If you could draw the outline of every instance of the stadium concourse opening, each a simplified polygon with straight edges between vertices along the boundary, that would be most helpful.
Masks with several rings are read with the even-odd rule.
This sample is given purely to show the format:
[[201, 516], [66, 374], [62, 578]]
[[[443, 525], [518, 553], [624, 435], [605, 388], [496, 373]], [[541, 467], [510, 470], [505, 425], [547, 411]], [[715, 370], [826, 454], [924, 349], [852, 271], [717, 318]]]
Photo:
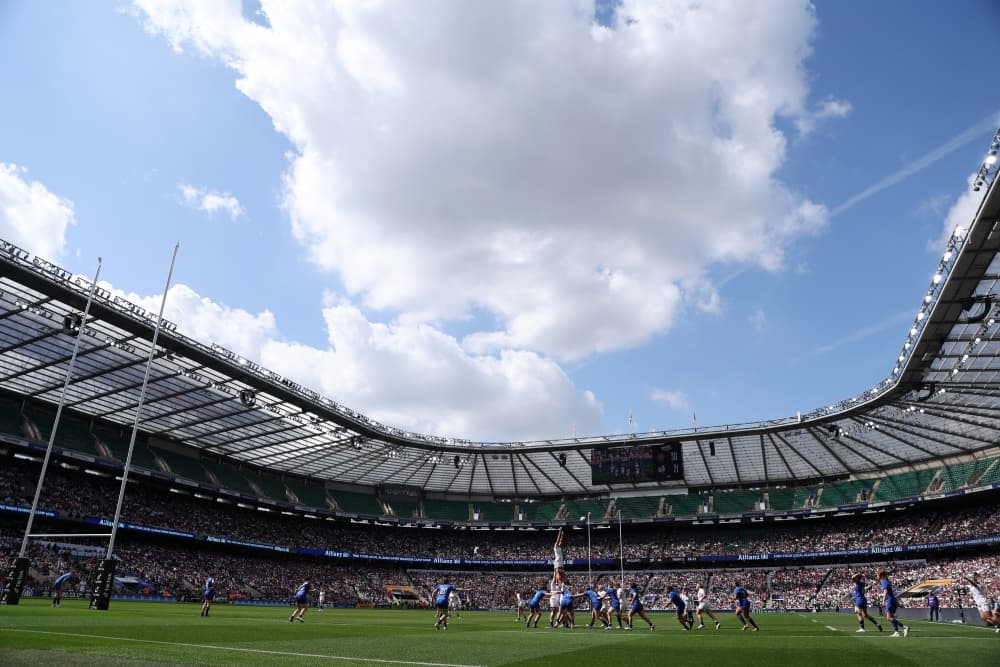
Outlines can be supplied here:
[[[939, 618], [995, 629], [1000, 619], [995, 597], [1000, 591], [1000, 444], [1000, 328], [997, 319], [1000, 194], [993, 169], [987, 169], [979, 186], [987, 191], [973, 220], [955, 229], [885, 378], [856, 396], [789, 418], [700, 429], [528, 442], [475, 442], [415, 433], [387, 426], [216, 345], [188, 338], [172, 323], [38, 257], [0, 241], [0, 542], [5, 573], [3, 623], [16, 624], [21, 602], [71, 608], [73, 599], [103, 592], [108, 602], [199, 601], [203, 617], [216, 618], [240, 606], [296, 606], [290, 621], [315, 622], [312, 608], [435, 606], [440, 629], [459, 610], [502, 610], [534, 629], [544, 608], [552, 627], [634, 628], [632, 615], [671, 610], [680, 623], [659, 623], [657, 631], [687, 632], [720, 611], [719, 632], [769, 625], [753, 615], [766, 611], [831, 612], [828, 631], [880, 632], [948, 634], [922, 625], [927, 595], [936, 595]], [[121, 539], [105, 552], [95, 541], [111, 530]], [[44, 634], [39, 628], [4, 626], [3, 630]], [[244, 650], [197, 643], [203, 649]]]

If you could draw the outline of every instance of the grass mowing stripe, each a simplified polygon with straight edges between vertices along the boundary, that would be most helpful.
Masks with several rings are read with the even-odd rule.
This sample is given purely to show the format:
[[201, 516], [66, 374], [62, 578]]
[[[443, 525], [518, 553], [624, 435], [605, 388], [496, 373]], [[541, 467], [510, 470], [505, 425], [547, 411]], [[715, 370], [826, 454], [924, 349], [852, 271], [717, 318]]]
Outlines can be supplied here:
[[208, 645], [167, 641], [150, 640], [86, 634], [11, 628], [4, 628], [4, 631], [91, 639], [106, 639], [116, 641], [174, 646], [225, 651], [296, 657], [304, 657], [367, 663], [407, 665], [415, 665], [421, 667], [483, 667], [478, 665], [426, 662], [355, 657], [256, 649]]

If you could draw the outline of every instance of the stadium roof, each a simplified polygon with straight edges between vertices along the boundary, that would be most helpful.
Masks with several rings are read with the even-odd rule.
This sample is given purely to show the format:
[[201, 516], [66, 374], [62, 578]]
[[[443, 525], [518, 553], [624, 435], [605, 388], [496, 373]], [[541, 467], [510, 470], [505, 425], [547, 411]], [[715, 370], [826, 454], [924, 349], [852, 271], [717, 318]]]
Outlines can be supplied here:
[[[1000, 279], [1000, 189], [993, 181], [970, 228], [957, 230], [939, 263], [897, 360], [887, 378], [861, 395], [791, 418], [713, 428], [530, 442], [481, 443], [418, 434], [386, 426], [225, 349], [188, 338], [165, 320], [157, 343], [140, 429], [153, 436], [182, 443], [208, 454], [274, 470], [354, 485], [403, 484], [438, 493], [513, 497], [596, 494], [613, 488], [591, 483], [590, 457], [593, 449], [625, 445], [682, 442], [685, 486], [786, 485], [852, 475], [865, 475], [920, 462], [973, 453], [1000, 445], [1000, 311], [994, 301]], [[57, 403], [75, 340], [74, 333], [90, 287], [90, 282], [8, 243], [0, 241], [0, 388], [43, 402]], [[98, 288], [83, 333], [74, 377], [65, 397], [67, 410], [129, 427], [133, 423], [146, 361], [150, 353], [156, 315]], [[618, 491], [663, 484], [614, 486]]]

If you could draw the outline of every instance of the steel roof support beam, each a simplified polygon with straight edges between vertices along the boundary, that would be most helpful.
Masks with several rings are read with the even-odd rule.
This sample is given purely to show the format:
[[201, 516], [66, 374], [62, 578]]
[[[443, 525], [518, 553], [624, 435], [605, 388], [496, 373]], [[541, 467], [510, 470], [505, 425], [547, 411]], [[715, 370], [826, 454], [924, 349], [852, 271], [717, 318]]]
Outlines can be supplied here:
[[794, 448], [788, 442], [780, 433], [774, 433], [773, 435], [791, 452], [792, 452], [810, 468], [815, 472], [817, 477], [822, 478], [830, 476], [821, 472], [808, 458], [803, 456]]
[[[874, 444], [860, 438], [855, 435], [845, 433], [840, 440], [841, 444], [847, 446], [843, 439], [849, 440], [857, 444], [867, 447], [898, 461], [902, 463], [906, 463], [906, 460], [894, 454], [890, 451], [880, 448]], [[875, 464], [876, 469], [882, 470], [883, 468]], [[867, 457], [862, 457], [867, 459]]]
[[[274, 416], [274, 417], [247, 425], [234, 428], [224, 427], [206, 434], [202, 434], [199, 438], [205, 438], [212, 437], [221, 433], [226, 433], [286, 418], [282, 416]], [[251, 437], [256, 439], [263, 438], [297, 429], [303, 429], [306, 427], [301, 424], [285, 424], [281, 428], [255, 434]], [[247, 436], [236, 436], [225, 440], [213, 443], [205, 448], [212, 449], [222, 448], [227, 445], [247, 440]], [[244, 453], [268, 446], [264, 444], [243, 449], [231, 450], [225, 450], [225, 453], [237, 452]]]
[[[292, 453], [292, 450], [274, 452], [244, 459], [248, 462], [264, 466], [278, 464], [285, 464], [293, 461], [297, 461], [305, 456], [314, 455], [307, 460], [296, 465], [307, 465], [320, 459], [328, 452], [354, 440], [354, 436], [320, 443], [302, 445], [301, 451], [296, 452], [291, 456], [284, 456]], [[254, 449], [260, 449], [277, 446], [306, 439], [306, 437], [295, 437], [268, 444]], [[267, 459], [276, 459], [265, 463], [256, 463]]]
[[[31, 308], [37, 308], [53, 300], [53, 297], [46, 297], [28, 304], [26, 308], [20, 308], [15, 305], [11, 304], [11, 310], [4, 313], [0, 314], [0, 320], [6, 319], [15, 315], [20, 314]], [[21, 298], [17, 295], [18, 300]]]
[[[146, 406], [185, 395], [197, 391], [209, 388], [203, 385], [198, 386], [187, 386], [182, 389], [149, 399], [144, 402]], [[135, 409], [139, 406], [138, 401], [103, 413], [95, 413], [93, 417], [99, 419], [104, 418], [110, 415]], [[171, 376], [161, 376], [158, 378], [153, 378], [149, 382], [159, 381], [172, 378], [181, 377], [179, 372]], [[161, 433], [155, 433], [152, 435], [161, 435]], [[162, 433], [167, 433], [170, 431], [166, 431]], [[140, 381], [139, 386], [142, 386]]]
[[[902, 422], [885, 417], [876, 417], [869, 415], [866, 418], [870, 421], [881, 426], [887, 426], [899, 432], [903, 432], [916, 437], [932, 441], [960, 452], [969, 453], [970, 449], [933, 437], [919, 431], [912, 430], [915, 429], [920, 429], [959, 438], [978, 439], [960, 435], [950, 431], [919, 425]], [[941, 456], [939, 453], [932, 456]]]
[[[0, 378], [0, 383], [5, 383], [22, 376], [29, 375], [34, 373], [69, 361], [73, 355], [68, 355], [44, 362], [29, 368], [20, 370], [4, 377]], [[77, 358], [79, 358], [108, 348], [111, 344], [104, 344], [83, 350], [78, 353]]]
[[568, 462], [565, 466], [558, 463], [559, 461], [554, 452], [549, 452], [550, 456], [559, 464], [573, 480], [582, 490], [587, 490], [587, 486], [582, 483], [573, 473], [568, 466]]
[[[371, 456], [371, 450], [367, 451], [363, 446], [352, 455], [332, 465], [326, 466], [318, 469], [314, 476], [317, 476], [325, 472], [334, 468], [343, 470], [344, 469], [360, 459]], [[328, 447], [317, 455], [304, 463], [298, 465], [308, 465], [322, 459], [324, 454], [332, 447]], [[326, 478], [335, 481], [342, 481], [334, 478]]]
[[[57, 328], [49, 330], [30, 338], [18, 341], [2, 348], [0, 348], [0, 355], [2, 355], [19, 348], [24, 348], [37, 342], [41, 341], [58, 334], [63, 333], [62, 329]], [[61, 386], [62, 382], [58, 385]]]
[[560, 494], [565, 495], [567, 491], [557, 483], [543, 470], [537, 464], [528, 454], [525, 454], [524, 459], [534, 467], [554, 488], [558, 490]]
[[[925, 448], [897, 435], [894, 431], [901, 430], [894, 426], [889, 426], [887, 430], [880, 429], [879, 432], [901, 443], [924, 453], [929, 457], [934, 458], [942, 456], [942, 454], [934, 452]], [[949, 443], [931, 438], [927, 438], [918, 434], [907, 434], [923, 439], [928, 439], [932, 441], [957, 450], [955, 446]], [[863, 427], [864, 423], [857, 419], [852, 419], [853, 422]], [[910, 459], [905, 459], [908, 463]]]
[[805, 431], [824, 449], [848, 472], [854, 475], [857, 471], [849, 465], [835, 452], [814, 432], [812, 428], [806, 428]]
[[701, 458], [707, 474], [711, 486], [715, 486], [714, 478], [711, 472], [711, 469], [701, 447], [701, 441], [696, 439], [695, 444]]
[[[233, 432], [258, 426], [282, 419], [282, 416], [269, 413], [268, 417], [257, 421], [244, 424], [237, 426], [223, 426], [199, 435], [199, 440], [204, 441], [209, 438], [222, 434], [232, 434]], [[268, 430], [263, 433], [255, 433], [249, 436], [243, 435], [230, 438], [214, 443], [205, 445], [204, 450], [209, 451], [234, 442], [240, 442], [252, 438], [262, 437], [270, 433]], [[240, 415], [255, 411], [261, 412], [260, 406], [252, 408], [248, 408], [235, 414]], [[235, 451], [246, 451], [244, 450], [232, 450]]]
[[781, 450], [776, 443], [772, 434], [768, 434], [768, 438], [772, 446], [778, 455], [779, 458], [786, 469], [787, 473], [787, 479], [796, 480], [798, 479], [792, 470]]
[[[472, 489], [474, 482], [476, 469], [478, 465], [481, 455], [474, 455], [472, 463], [472, 468], [470, 472], [470, 477], [467, 495], [472, 495]], [[492, 492], [492, 486], [491, 488], [491, 494]]]
[[[518, 453], [516, 456], [519, 463], [524, 474], [524, 479], [527, 479], [535, 489], [534, 495], [542, 495], [541, 489], [528, 469], [522, 454]], [[511, 454], [512, 460], [515, 454]]]
[[769, 486], [770, 483], [768, 469], [766, 453], [763, 434], [760, 434], [759, 437], [760, 453], [763, 466], [764, 478], [765, 486]]
[[726, 438], [730, 452], [732, 461], [738, 484], [742, 484], [742, 480], [739, 469], [739, 465], [737, 462], [733, 445], [731, 437], [727, 436]]
[[[923, 406], [927, 414], [933, 415], [942, 419], [972, 426], [979, 428], [997, 430], [997, 424], [985, 423], [959, 417], [955, 414], [963, 414], [961, 410], [955, 409], [946, 409], [929, 404]], [[997, 419], [982, 415], [973, 415], [988, 419]]]
[[[484, 455], [483, 460], [484, 470], [490, 490], [491, 495], [495, 495], [495, 492], [490, 473], [488, 464]], [[470, 493], [471, 496], [471, 490]]]
[[[211, 401], [168, 411], [164, 413], [150, 415], [142, 420], [143, 425], [146, 426], [158, 421], [183, 414], [188, 412], [200, 410], [231, 401], [233, 397], [225, 396]], [[185, 423], [183, 426], [172, 428], [169, 432], [185, 429], [227, 417], [231, 416], [238, 413], [229, 413], [222, 415], [214, 415], [208, 418]], [[153, 435], [159, 435], [158, 431]]]
[[[111, 374], [146, 362], [147, 358], [138, 358], [107, 368], [103, 368], [80, 376], [73, 380], [73, 384], [78, 386], [85, 382]], [[65, 404], [69, 406], [90, 401], [98, 398], [102, 398], [123, 391], [123, 387], [103, 392], [100, 394], [72, 403]], [[57, 385], [50, 385], [27, 396], [29, 397], [36, 397], [57, 389], [61, 387], [61, 383]], [[137, 388], [141, 386], [141, 381], [134, 385], [124, 389], [125, 392], [130, 388]], [[164, 355], [161, 353], [155, 358], [159, 358]], [[176, 374], [169, 377], [176, 377]]]
[[[141, 387], [143, 382], [139, 381], [129, 385], [115, 388], [69, 403], [64, 407], [73, 407], [130, 391]], [[180, 372], [173, 373], [149, 379], [148, 385], [156, 384], [163, 381], [173, 379], [180, 376]], [[96, 419], [102, 418], [102, 414], [90, 414], [91, 418]], [[104, 413], [108, 415], [113, 413]]]

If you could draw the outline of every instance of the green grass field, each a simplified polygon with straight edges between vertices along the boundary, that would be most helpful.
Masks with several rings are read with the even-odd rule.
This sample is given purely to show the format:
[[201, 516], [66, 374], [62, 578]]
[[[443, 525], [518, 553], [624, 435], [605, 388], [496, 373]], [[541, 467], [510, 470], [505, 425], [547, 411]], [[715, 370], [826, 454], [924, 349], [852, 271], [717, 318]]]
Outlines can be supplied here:
[[760, 614], [757, 618], [761, 633], [741, 632], [731, 614], [722, 614], [723, 628], [684, 632], [671, 614], [653, 614], [656, 631], [651, 633], [638, 618], [635, 632], [578, 628], [574, 630], [526, 629], [508, 613], [466, 612], [446, 632], [433, 629], [433, 612], [396, 610], [309, 610], [305, 623], [288, 623], [288, 608], [215, 606], [210, 618], [201, 618], [196, 604], [114, 603], [108, 612], [89, 611], [84, 601], [67, 600], [59, 610], [43, 600], [25, 600], [16, 607], [0, 607], [0, 665], [134, 665], [157, 664], [210, 665], [412, 665], [438, 667], [546, 665], [660, 665], [669, 663], [719, 665], [916, 665], [996, 665], [1000, 636], [982, 627], [914, 621], [909, 638], [893, 638], [875, 631], [857, 635], [853, 616], [845, 614]]

